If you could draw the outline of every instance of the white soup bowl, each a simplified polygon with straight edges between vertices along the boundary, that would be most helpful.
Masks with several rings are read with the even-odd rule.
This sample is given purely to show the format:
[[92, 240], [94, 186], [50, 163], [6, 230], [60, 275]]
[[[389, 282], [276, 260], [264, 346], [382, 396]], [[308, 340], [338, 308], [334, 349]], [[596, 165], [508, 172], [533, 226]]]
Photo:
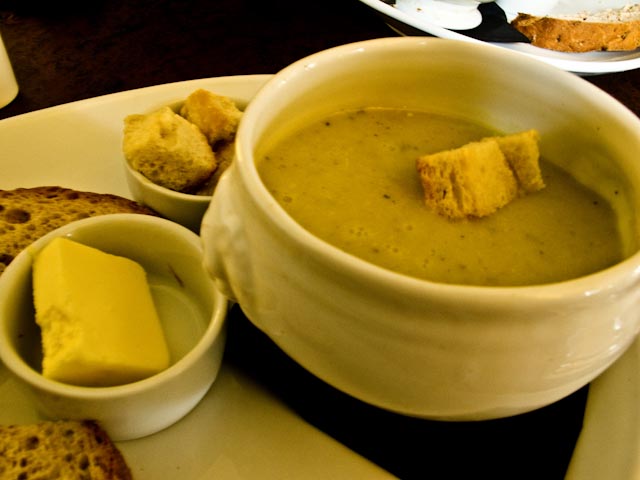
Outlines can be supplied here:
[[[616, 100], [579, 77], [520, 54], [493, 46], [433, 38], [408, 37], [378, 39], [340, 46], [305, 58], [282, 70], [260, 90], [245, 112], [237, 138], [235, 163], [222, 178], [202, 225], [206, 265], [220, 288], [239, 303], [248, 318], [294, 360], [327, 383], [365, 402], [406, 415], [438, 419], [471, 420], [501, 417], [529, 411], [556, 401], [586, 385], [616, 360], [634, 340], [640, 323], [640, 254], [636, 253], [639, 235], [640, 169], [640, 120]], [[611, 268], [577, 279], [553, 284], [518, 287], [486, 287], [440, 284], [408, 277], [367, 263], [315, 237], [292, 219], [265, 188], [256, 169], [254, 153], [266, 139], [284, 129], [344, 109], [355, 109], [368, 106], [398, 107], [452, 114], [487, 124], [507, 133], [535, 128], [540, 131], [542, 156], [571, 172], [576, 178], [605, 195], [619, 215], [621, 234], [627, 246], [627, 258]], [[615, 198], [605, 193], [617, 190]]]

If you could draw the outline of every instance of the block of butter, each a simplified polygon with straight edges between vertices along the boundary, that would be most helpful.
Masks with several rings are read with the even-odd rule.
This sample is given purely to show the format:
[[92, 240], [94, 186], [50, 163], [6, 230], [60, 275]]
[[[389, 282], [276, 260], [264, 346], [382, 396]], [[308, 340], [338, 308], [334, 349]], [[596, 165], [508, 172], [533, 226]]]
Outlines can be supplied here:
[[130, 259], [109, 254], [66, 238], [59, 237], [47, 244], [36, 256], [33, 267], [33, 287], [36, 321], [41, 328], [43, 351], [43, 376], [69, 384], [87, 386], [112, 386], [136, 381], [160, 372], [169, 366], [169, 351], [152, 297], [145, 272], [142, 266]]

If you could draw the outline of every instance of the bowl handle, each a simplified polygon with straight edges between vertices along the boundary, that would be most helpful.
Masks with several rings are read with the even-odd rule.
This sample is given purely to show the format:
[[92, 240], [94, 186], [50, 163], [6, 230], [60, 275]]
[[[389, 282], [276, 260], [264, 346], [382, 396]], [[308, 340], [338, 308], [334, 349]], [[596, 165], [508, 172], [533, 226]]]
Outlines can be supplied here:
[[211, 202], [204, 216], [201, 228], [201, 235], [204, 252], [204, 266], [221, 292], [231, 300], [237, 302], [242, 295], [237, 288], [248, 289], [252, 283], [250, 252], [247, 236], [241, 215], [237, 211], [238, 199], [234, 198], [233, 177], [233, 166], [221, 178], [217, 186]]

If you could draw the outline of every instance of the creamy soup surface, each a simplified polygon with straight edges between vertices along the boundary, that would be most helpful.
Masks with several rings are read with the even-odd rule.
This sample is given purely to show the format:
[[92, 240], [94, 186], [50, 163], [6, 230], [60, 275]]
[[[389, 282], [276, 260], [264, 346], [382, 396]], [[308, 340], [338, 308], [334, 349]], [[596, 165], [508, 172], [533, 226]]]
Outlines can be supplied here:
[[264, 183], [285, 210], [302, 226], [317, 236], [349, 253], [391, 270], [418, 278], [447, 283], [478, 285], [511, 286], [540, 284], [571, 279], [608, 267], [622, 259], [622, 248], [614, 213], [608, 203], [548, 161], [541, 159], [541, 168], [546, 185], [541, 191], [518, 198], [494, 214], [484, 218], [452, 221], [429, 210], [423, 202], [423, 194], [416, 168], [416, 158], [421, 155], [460, 146], [468, 142], [499, 133], [481, 125], [460, 119], [423, 112], [371, 108], [352, 112], [342, 112], [289, 133], [259, 153], [257, 166]]

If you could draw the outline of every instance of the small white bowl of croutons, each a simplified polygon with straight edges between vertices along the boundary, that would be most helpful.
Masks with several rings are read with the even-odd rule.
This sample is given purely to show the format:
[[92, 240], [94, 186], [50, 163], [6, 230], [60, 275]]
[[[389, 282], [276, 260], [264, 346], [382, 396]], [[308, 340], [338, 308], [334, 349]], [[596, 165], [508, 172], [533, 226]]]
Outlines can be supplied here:
[[32, 395], [35, 410], [47, 419], [96, 420], [114, 440], [126, 440], [150, 435], [175, 423], [195, 407], [214, 383], [221, 364], [225, 342], [226, 300], [216, 289], [202, 266], [202, 250], [198, 235], [172, 221], [149, 215], [113, 214], [78, 220], [41, 237], [18, 255], [0, 277], [0, 359]]
[[197, 232], [219, 178], [232, 161], [235, 135], [242, 113], [238, 107], [239, 101], [199, 88], [184, 100], [173, 105], [166, 105], [145, 114], [131, 114], [124, 119], [123, 147], [126, 180], [134, 199], [152, 208], [163, 216]]

